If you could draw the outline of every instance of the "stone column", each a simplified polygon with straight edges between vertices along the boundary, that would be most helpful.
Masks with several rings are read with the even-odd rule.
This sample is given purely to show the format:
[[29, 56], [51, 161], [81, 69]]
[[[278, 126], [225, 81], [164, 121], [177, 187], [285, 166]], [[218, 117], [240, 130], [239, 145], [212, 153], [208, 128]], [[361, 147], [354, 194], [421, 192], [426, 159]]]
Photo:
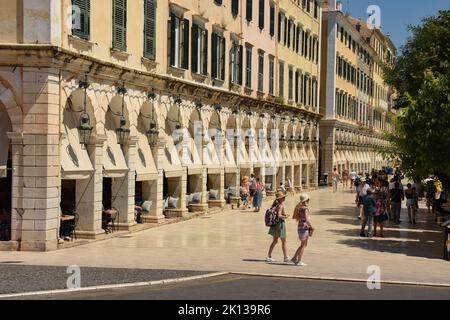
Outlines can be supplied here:
[[89, 155], [95, 171], [93, 173], [90, 179], [82, 180], [77, 180], [76, 191], [76, 201], [79, 202], [77, 209], [77, 213], [79, 214], [79, 220], [76, 233], [79, 238], [95, 239], [104, 234], [104, 230], [102, 228], [102, 205], [103, 183], [103, 145], [106, 140], [106, 136], [96, 136], [96, 144], [88, 146]]

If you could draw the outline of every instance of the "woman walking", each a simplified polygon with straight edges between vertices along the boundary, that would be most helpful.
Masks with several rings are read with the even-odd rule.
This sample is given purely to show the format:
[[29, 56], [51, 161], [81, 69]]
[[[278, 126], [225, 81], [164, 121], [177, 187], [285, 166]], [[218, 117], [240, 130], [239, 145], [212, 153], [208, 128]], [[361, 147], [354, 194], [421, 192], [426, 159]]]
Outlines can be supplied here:
[[346, 169], [345, 168], [342, 174], [343, 185], [344, 189], [348, 187], [349, 173], [350, 172]]
[[279, 239], [281, 239], [282, 245], [282, 249], [284, 256], [284, 262], [289, 262], [290, 258], [287, 254], [287, 250], [286, 229], [285, 220], [290, 216], [285, 214], [285, 209], [284, 204], [286, 196], [283, 192], [279, 191], [276, 194], [276, 199], [271, 207], [274, 208], [277, 213], [278, 219], [279, 220], [278, 224], [270, 228], [269, 233], [273, 238], [272, 244], [270, 246], [267, 259], [265, 260], [268, 262], [273, 262], [276, 260], [272, 258], [272, 253], [274, 249], [277, 244]]
[[411, 183], [407, 183], [407, 189], [405, 190], [406, 204], [408, 212], [409, 222], [411, 224], [416, 224], [416, 199], [414, 198], [418, 197], [414, 194], [417, 192], [413, 189]]
[[262, 193], [264, 189], [264, 185], [260, 182], [260, 178], [257, 178], [256, 181], [256, 189], [255, 194], [253, 198], [253, 207], [255, 208], [254, 210], [255, 212], [259, 212], [261, 208], [262, 204]]
[[340, 180], [340, 175], [336, 168], [334, 168], [332, 175], [333, 191], [335, 193], [337, 192], [338, 184]]
[[[383, 199], [383, 195], [381, 191], [376, 189], [375, 194], [375, 199], [376, 203], [375, 207], [374, 228], [374, 236], [377, 237], [384, 237], [383, 233], [384, 225], [384, 220], [385, 222], [388, 218], [388, 217], [386, 213], [385, 200]], [[379, 225], [380, 231], [379, 235], [377, 232], [377, 228]]]
[[302, 194], [300, 197], [300, 202], [295, 209], [293, 218], [298, 222], [298, 233], [301, 244], [291, 261], [296, 265], [307, 266], [302, 260], [304, 252], [307, 246], [309, 237], [312, 236], [313, 230], [314, 230], [311, 223], [309, 209], [309, 203], [310, 197], [306, 194]]

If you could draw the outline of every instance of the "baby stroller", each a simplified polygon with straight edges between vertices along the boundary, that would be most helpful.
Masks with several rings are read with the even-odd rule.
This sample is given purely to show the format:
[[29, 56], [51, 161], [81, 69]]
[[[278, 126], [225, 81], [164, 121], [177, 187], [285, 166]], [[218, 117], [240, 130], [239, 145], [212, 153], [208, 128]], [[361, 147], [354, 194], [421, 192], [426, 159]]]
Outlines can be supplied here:
[[249, 192], [245, 189], [247, 188], [241, 187], [240, 190], [240, 196], [242, 205], [244, 209], [247, 209], [249, 206]]

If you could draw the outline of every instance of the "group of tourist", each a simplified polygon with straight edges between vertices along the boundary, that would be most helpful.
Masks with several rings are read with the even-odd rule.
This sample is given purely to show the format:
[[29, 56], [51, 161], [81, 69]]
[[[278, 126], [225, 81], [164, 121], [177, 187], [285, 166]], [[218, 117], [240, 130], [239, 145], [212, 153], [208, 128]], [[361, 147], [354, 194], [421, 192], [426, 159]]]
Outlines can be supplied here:
[[255, 177], [255, 175], [251, 173], [250, 179], [247, 175], [242, 178], [241, 185], [240, 195], [242, 203], [243, 209], [254, 208], [254, 212], [259, 212], [262, 206], [263, 192], [265, 188], [264, 184], [261, 181], [259, 177]]

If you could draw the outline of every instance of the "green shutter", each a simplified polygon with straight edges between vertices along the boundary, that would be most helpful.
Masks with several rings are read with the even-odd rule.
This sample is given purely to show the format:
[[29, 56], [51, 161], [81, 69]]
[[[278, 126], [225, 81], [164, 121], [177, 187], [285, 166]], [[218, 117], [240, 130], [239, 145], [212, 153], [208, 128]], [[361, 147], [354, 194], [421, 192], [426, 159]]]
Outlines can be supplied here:
[[126, 40], [127, 40], [126, 34], [127, 32], [127, 0], [113, 0], [113, 48], [118, 50], [125, 51], [127, 50]]
[[182, 21], [184, 22], [183, 29], [183, 60], [181, 66], [184, 69], [189, 69], [189, 41], [190, 27], [189, 20], [185, 19]]
[[282, 34], [281, 35], [282, 23], [282, 16], [280, 12], [278, 14], [278, 40], [279, 44], [281, 42], [281, 38]]
[[144, 28], [144, 57], [151, 59], [155, 59], [155, 47], [156, 47], [155, 43], [156, 37], [155, 39], [156, 17], [156, 0], [144, 0], [144, 16], [145, 14], [144, 23], [145, 23]]
[[241, 44], [238, 48], [239, 52], [238, 53], [238, 84], [241, 85], [242, 85], [243, 75], [243, 47]]
[[264, 29], [265, 11], [265, 0], [259, 0], [259, 29], [263, 30]]
[[[90, 0], [72, 0], [72, 6], [74, 7], [78, 7], [80, 18], [79, 16], [80, 27], [79, 29], [73, 28], [72, 30], [72, 34], [81, 38], [88, 40], [90, 39]], [[72, 10], [74, 11], [72, 12], [78, 12], [76, 11]]]
[[191, 63], [191, 69], [193, 73], [197, 73], [199, 68], [198, 63], [198, 46], [199, 30], [198, 26], [194, 23], [192, 26], [192, 53], [191, 58], [192, 56]]
[[275, 8], [276, 7], [272, 6], [270, 8], [270, 36], [272, 36], [273, 37], [275, 33]]
[[207, 75], [208, 63], [208, 30], [205, 30], [204, 33], [204, 50], [202, 54], [203, 54], [203, 75]]
[[239, 12], [239, 0], [232, 0], [231, 7], [231, 11], [233, 15], [237, 15]]
[[253, 0], [246, 0], [246, 19], [248, 22], [252, 21], [252, 9], [253, 11], [252, 4]]
[[217, 78], [218, 73], [217, 71], [218, 67], [217, 63], [218, 53], [218, 47], [219, 43], [218, 42], [218, 38], [216, 33], [212, 33], [211, 58], [212, 58], [211, 63], [211, 76], [213, 79]]
[[220, 50], [221, 60], [220, 58], [221, 66], [221, 72], [222, 72], [221, 76], [221, 80], [225, 81], [225, 60], [226, 62], [225, 38], [221, 37], [220, 40]]
[[169, 24], [170, 32], [169, 31], [170, 38], [170, 42], [169, 40], [170, 46], [170, 64], [171, 66], [175, 66], [175, 32], [176, 18], [174, 14], [172, 13], [170, 15], [171, 19], [170, 19]]

